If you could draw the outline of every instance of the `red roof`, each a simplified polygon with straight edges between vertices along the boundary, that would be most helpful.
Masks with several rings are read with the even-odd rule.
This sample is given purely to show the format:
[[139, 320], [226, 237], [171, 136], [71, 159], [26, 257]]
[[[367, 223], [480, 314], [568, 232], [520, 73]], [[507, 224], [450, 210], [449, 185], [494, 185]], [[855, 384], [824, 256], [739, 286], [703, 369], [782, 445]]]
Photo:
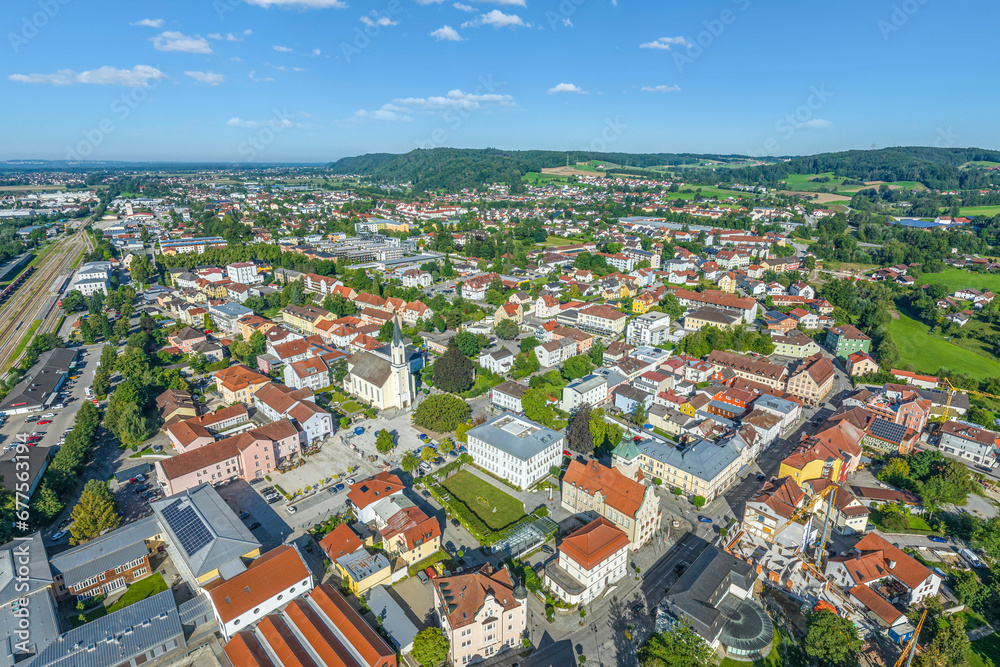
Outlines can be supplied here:
[[251, 563], [245, 571], [211, 588], [208, 592], [222, 622], [227, 623], [231, 620], [251, 610], [301, 581], [309, 579], [310, 573], [295, 548], [289, 545], [282, 545], [264, 554]]

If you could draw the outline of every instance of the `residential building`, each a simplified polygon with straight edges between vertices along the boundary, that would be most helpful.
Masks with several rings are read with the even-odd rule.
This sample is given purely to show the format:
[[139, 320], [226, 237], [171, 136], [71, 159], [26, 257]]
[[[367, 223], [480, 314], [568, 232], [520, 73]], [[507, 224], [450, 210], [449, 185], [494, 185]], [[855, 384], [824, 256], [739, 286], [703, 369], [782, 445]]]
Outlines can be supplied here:
[[224, 402], [229, 404], [238, 402], [246, 404], [250, 404], [256, 391], [270, 382], [270, 378], [240, 364], [236, 364], [219, 371], [214, 375], [216, 382], [216, 387], [221, 394]]
[[624, 532], [629, 537], [629, 549], [635, 550], [647, 542], [658, 528], [661, 515], [657, 498], [652, 487], [647, 487], [633, 478], [624, 474], [616, 467], [607, 467], [594, 460], [584, 463], [572, 459], [562, 479], [561, 500], [563, 508], [574, 513], [582, 513], [593, 518], [604, 517]]
[[475, 463], [486, 470], [507, 480], [514, 486], [525, 490], [547, 475], [551, 467], [560, 465], [566, 440], [563, 435], [525, 418], [510, 413], [497, 416], [467, 432], [467, 448]]
[[787, 392], [809, 405], [817, 405], [832, 391], [835, 374], [835, 370], [833, 364], [819, 352], [804, 359], [793, 367], [787, 380]]
[[717, 350], [711, 352], [707, 358], [707, 362], [717, 369], [731, 369], [737, 376], [781, 390], [785, 390], [787, 381], [787, 371], [786, 367], [771, 363], [765, 358], [755, 358], [735, 353]]
[[707, 326], [712, 326], [724, 330], [734, 328], [743, 323], [742, 318], [736, 313], [709, 306], [703, 306], [684, 315], [684, 330], [697, 332]]
[[574, 380], [563, 387], [560, 408], [567, 413], [571, 413], [584, 403], [592, 407], [602, 406], [609, 400], [607, 377], [595, 375], [590, 375]]
[[995, 467], [1000, 444], [1000, 440], [995, 432], [987, 430], [965, 421], [949, 420], [942, 425], [939, 430], [938, 448], [944, 453], [961, 459], [978, 467], [989, 469]]
[[435, 579], [433, 583], [435, 608], [444, 634], [450, 643], [448, 661], [456, 667], [481, 661], [519, 645], [527, 626], [527, 592], [521, 584], [516, 586], [507, 568], [497, 570], [488, 564], [466, 573]]
[[686, 497], [693, 498], [699, 496], [709, 502], [720, 495], [738, 480], [738, 470], [746, 463], [744, 453], [748, 445], [739, 433], [734, 432], [716, 442], [698, 438], [682, 447], [671, 446], [659, 440], [649, 439], [638, 442], [623, 441], [613, 452], [613, 465], [631, 478], [637, 479], [640, 471], [643, 476], [650, 479], [659, 479], [669, 488], [680, 489]]
[[870, 353], [871, 339], [851, 324], [832, 327], [827, 331], [826, 342], [827, 347], [837, 356], [846, 359], [855, 352], [861, 352]]
[[263, 276], [259, 274], [256, 265], [251, 262], [238, 262], [226, 265], [226, 274], [231, 281], [245, 285], [250, 285], [263, 282]]
[[511, 381], [507, 381], [492, 388], [490, 395], [492, 405], [503, 410], [514, 412], [523, 412], [521, 398], [527, 390], [526, 386]]
[[395, 512], [379, 530], [382, 537], [382, 547], [390, 556], [401, 558], [406, 561], [408, 565], [412, 565], [432, 555], [441, 548], [441, 528], [437, 519], [428, 516], [417, 507], [412, 505]]
[[847, 363], [847, 369], [848, 373], [851, 377], [855, 377], [878, 372], [879, 368], [878, 364], [870, 354], [863, 352], [856, 352], [848, 356]]
[[381, 472], [375, 475], [351, 485], [348, 490], [347, 497], [350, 506], [355, 507], [355, 513], [359, 521], [366, 524], [375, 520], [376, 514], [376, 504], [385, 499], [401, 496], [405, 486], [397, 475], [387, 472]]
[[317, 391], [332, 384], [328, 366], [321, 357], [314, 356], [285, 366], [283, 372], [285, 384], [295, 389], [308, 388]]
[[506, 348], [501, 349], [491, 352], [485, 348], [478, 359], [480, 366], [498, 374], [503, 375], [510, 371], [514, 364], [515, 356], [511, 351]]
[[628, 319], [626, 314], [606, 305], [596, 304], [580, 310], [577, 322], [577, 327], [584, 331], [604, 336], [617, 336], [623, 333]]
[[154, 517], [148, 517], [104, 534], [53, 556], [49, 560], [53, 577], [53, 593], [57, 599], [70, 595], [78, 599], [86, 599], [99, 595], [108, 596], [119, 592], [135, 582], [150, 576], [153, 572], [149, 557], [162, 545], [161, 530]]
[[800, 485], [810, 480], [824, 478], [840, 484], [845, 482], [848, 474], [856, 470], [860, 462], [862, 441], [865, 435], [865, 431], [845, 419], [826, 425], [812, 435], [805, 438], [780, 464], [778, 477], [791, 476]]
[[[296, 425], [304, 437], [304, 446], [311, 446], [334, 434], [333, 414], [316, 404], [313, 392], [310, 388], [294, 389], [279, 383], [271, 383], [258, 390], [254, 396], [254, 405], [261, 414], [273, 422], [286, 419]], [[279, 452], [279, 460], [294, 453], [295, 452]]]
[[667, 313], [655, 312], [648, 312], [632, 319], [628, 324], [626, 340], [629, 344], [637, 346], [641, 345], [656, 346], [665, 342], [670, 331], [670, 317]]
[[545, 567], [543, 584], [566, 603], [586, 605], [602, 595], [606, 588], [626, 575], [629, 539], [623, 531], [603, 517], [599, 517], [565, 536], [558, 548], [556, 561]]
[[372, 588], [379, 585], [387, 585], [391, 583], [392, 568], [388, 557], [380, 551], [370, 553], [364, 548], [340, 557], [333, 562], [335, 568], [340, 576], [342, 582], [345, 582], [353, 595], [360, 596]]
[[303, 306], [288, 305], [281, 311], [283, 323], [301, 332], [306, 335], [314, 335], [319, 333], [317, 326], [320, 322], [336, 320], [336, 315], [320, 308], [311, 305]]

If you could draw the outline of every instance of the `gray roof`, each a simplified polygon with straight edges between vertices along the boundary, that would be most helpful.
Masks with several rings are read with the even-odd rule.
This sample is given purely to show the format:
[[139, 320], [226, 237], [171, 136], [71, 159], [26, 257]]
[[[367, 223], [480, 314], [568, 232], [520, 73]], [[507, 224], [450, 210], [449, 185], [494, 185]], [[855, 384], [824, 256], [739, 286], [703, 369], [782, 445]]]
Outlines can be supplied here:
[[[59, 636], [59, 630], [56, 614], [56, 605], [53, 596], [46, 590], [40, 590], [32, 594], [24, 594], [16, 609], [25, 616], [15, 616], [12, 606], [0, 614], [0, 635], [5, 641], [0, 642], [0, 667], [12, 667], [16, 664], [21, 665], [31, 664], [25, 658], [41, 651]], [[20, 626], [25, 617], [30, 620], [27, 637], [18, 636], [26, 630]], [[23, 641], [27, 644], [22, 649], [15, 644]]]
[[[10, 542], [0, 546], [0, 607], [17, 598], [22, 597], [52, 584], [52, 576], [41, 534], [37, 532], [25, 539]], [[15, 574], [17, 567], [25, 563], [21, 560], [27, 556], [27, 590], [21, 590], [17, 588], [18, 583], [25, 583], [23, 579], [19, 582]]]
[[642, 454], [706, 481], [710, 481], [739, 458], [742, 447], [738, 445], [743, 441], [737, 433], [717, 443], [701, 439], [686, 447], [673, 447], [657, 440], [644, 440], [637, 445]]
[[61, 635], [38, 654], [30, 664], [48, 667], [105, 667], [124, 663], [172, 639], [176, 639], [178, 648], [184, 645], [183, 631], [172, 591], [167, 590], [133, 604]]
[[576, 380], [565, 386], [564, 390], [572, 390], [582, 395], [599, 386], [605, 386], [607, 383], [607, 378], [602, 376], [588, 375], [587, 377]]
[[142, 473], [144, 475], [153, 470], [153, 466], [148, 463], [141, 463], [141, 464], [120, 470], [115, 473], [114, 474], [116, 481], [123, 482]]
[[[210, 573], [223, 565], [252, 551], [260, 548], [260, 544], [234, 512], [229, 508], [215, 489], [208, 482], [152, 503], [154, 514], [180, 555], [184, 558], [191, 573], [197, 578]], [[189, 541], [187, 535], [194, 535], [194, 541]], [[206, 532], [207, 536], [201, 539], [196, 538]]]
[[410, 619], [403, 608], [391, 595], [383, 585], [377, 585], [368, 591], [368, 606], [372, 613], [380, 622], [381, 626], [389, 635], [398, 650], [406, 650], [412, 643], [418, 631], [417, 627]]
[[794, 411], [798, 404], [792, 401], [768, 394], [763, 394], [753, 401], [753, 408], [759, 408], [766, 409], [783, 414], [787, 414]]
[[508, 381], [496, 386], [491, 390], [494, 392], [500, 393], [520, 399], [529, 388], [519, 383]]
[[732, 583], [745, 590], [750, 590], [757, 577], [752, 566], [713, 545], [709, 545], [670, 589], [667, 598], [670, 605], [689, 619], [694, 629], [704, 638], [710, 641], [715, 637], [724, 618], [717, 607]]
[[[49, 458], [55, 454], [50, 447], [36, 446], [28, 447], [26, 453], [19, 453], [18, 447], [0, 456], [0, 475], [3, 487], [13, 494], [18, 493], [19, 476], [27, 472], [27, 477], [21, 483], [26, 481], [30, 490], [29, 497], [35, 488], [36, 480], [47, 470]], [[26, 462], [27, 471], [23, 467]]]
[[522, 461], [528, 460], [555, 443], [563, 439], [563, 435], [525, 418], [508, 413], [504, 413], [469, 431], [467, 435], [474, 437]]
[[382, 387], [388, 379], [391, 373], [391, 366], [390, 362], [368, 351], [363, 351], [355, 354], [347, 361], [351, 374], [377, 387]]
[[77, 353], [75, 349], [57, 348], [41, 354], [38, 360], [0, 404], [0, 410], [23, 409], [39, 408], [55, 390], [68, 374], [68, 368], [75, 358]]
[[149, 552], [144, 542], [159, 533], [160, 527], [154, 517], [148, 517], [127, 525], [54, 556], [49, 560], [53, 573], [62, 575], [67, 587], [141, 557]]

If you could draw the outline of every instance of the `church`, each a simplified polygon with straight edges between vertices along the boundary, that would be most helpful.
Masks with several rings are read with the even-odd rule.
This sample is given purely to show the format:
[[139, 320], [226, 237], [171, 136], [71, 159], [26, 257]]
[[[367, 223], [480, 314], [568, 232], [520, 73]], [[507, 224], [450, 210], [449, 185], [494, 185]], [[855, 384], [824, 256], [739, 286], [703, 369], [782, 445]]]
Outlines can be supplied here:
[[377, 351], [361, 351], [353, 355], [348, 361], [348, 372], [344, 382], [346, 391], [356, 396], [380, 410], [395, 408], [406, 409], [412, 407], [416, 394], [415, 382], [407, 352], [403, 342], [397, 316], [394, 320], [393, 340], [389, 347], [388, 359]]

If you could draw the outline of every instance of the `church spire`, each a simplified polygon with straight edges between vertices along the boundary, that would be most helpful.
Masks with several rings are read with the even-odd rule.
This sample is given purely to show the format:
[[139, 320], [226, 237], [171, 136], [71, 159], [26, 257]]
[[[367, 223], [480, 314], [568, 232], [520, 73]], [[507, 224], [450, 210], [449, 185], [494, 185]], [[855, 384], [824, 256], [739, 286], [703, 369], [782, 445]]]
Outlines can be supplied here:
[[394, 317], [394, 326], [392, 344], [393, 347], [402, 347], [403, 345], [402, 337], [397, 313]]

